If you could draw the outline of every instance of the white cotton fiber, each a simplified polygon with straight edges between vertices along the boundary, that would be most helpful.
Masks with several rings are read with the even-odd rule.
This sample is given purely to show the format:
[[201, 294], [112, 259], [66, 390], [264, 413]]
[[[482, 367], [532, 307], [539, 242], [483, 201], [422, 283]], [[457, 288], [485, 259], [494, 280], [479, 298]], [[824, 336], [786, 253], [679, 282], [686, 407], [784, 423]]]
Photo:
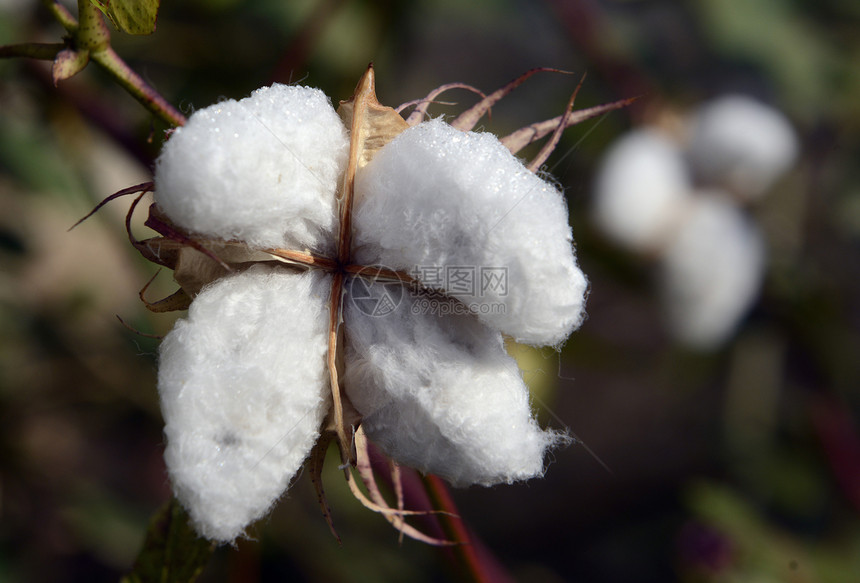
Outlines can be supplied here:
[[688, 201], [691, 185], [682, 153], [670, 139], [657, 130], [643, 129], [630, 132], [612, 145], [598, 170], [595, 185], [594, 216], [598, 225], [608, 236], [632, 249], [645, 252], [658, 249], [679, 220]]
[[173, 222], [191, 231], [212, 238], [242, 240], [255, 247], [306, 248], [330, 254], [334, 248], [336, 228], [336, 193], [348, 155], [348, 140], [345, 129], [324, 93], [316, 89], [275, 84], [255, 91], [250, 97], [238, 101], [228, 100], [195, 112], [184, 127], [177, 129], [165, 144], [155, 168], [155, 200]]
[[695, 205], [673, 241], [668, 245], [662, 258], [662, 282], [664, 304], [674, 333], [682, 341], [698, 348], [709, 349], [721, 344], [734, 330], [758, 294], [763, 274], [764, 250], [762, 241], [757, 229], [725, 194], [701, 193], [695, 197]]
[[383, 148], [357, 175], [354, 214], [354, 248], [356, 260], [365, 264], [380, 263], [392, 268], [411, 271], [431, 287], [442, 290], [473, 307], [481, 320], [522, 342], [537, 344], [558, 344], [582, 321], [586, 280], [576, 264], [565, 202], [559, 190], [530, 172], [491, 134], [459, 131], [437, 119], [406, 130]]
[[175, 495], [189, 512], [197, 531], [206, 538], [228, 543], [244, 533], [246, 526], [263, 516], [286, 488], [315, 443], [330, 401], [326, 363], [330, 277], [316, 272], [302, 274], [258, 264], [247, 271], [217, 280], [195, 297], [186, 319], [178, 321], [161, 345], [158, 381], [167, 442], [165, 458]]
[[730, 95], [715, 100], [700, 107], [690, 121], [690, 133], [689, 156], [696, 175], [702, 183], [712, 186], [721, 186], [744, 198], [755, 198], [764, 193], [778, 176], [790, 167], [797, 155], [798, 143], [794, 130], [784, 115], [777, 110], [748, 97], [737, 95]]
[[369, 287], [370, 293], [355, 294], [388, 302], [386, 310], [373, 310], [365, 301], [355, 302], [350, 295], [345, 304], [346, 353], [344, 382], [349, 398], [363, 416], [362, 425], [369, 438], [395, 461], [444, 478], [456, 486], [505, 484], [538, 476], [543, 474], [545, 454], [550, 447], [567, 441], [565, 436], [540, 429], [531, 413], [528, 393], [515, 362], [505, 351], [500, 335], [469, 315], [443, 315], [457, 304], [413, 296], [404, 288], [398, 292], [377, 282]]

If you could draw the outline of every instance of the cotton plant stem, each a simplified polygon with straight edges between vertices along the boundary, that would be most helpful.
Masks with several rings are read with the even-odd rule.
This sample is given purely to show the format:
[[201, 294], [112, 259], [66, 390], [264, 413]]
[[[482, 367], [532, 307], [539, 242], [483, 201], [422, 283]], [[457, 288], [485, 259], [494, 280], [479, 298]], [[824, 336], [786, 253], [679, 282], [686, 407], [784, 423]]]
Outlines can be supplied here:
[[23, 43], [12, 45], [0, 46], [0, 58], [13, 58], [17, 57], [30, 58], [44, 60], [53, 60], [59, 52], [65, 48], [64, 43]]
[[471, 580], [480, 583], [491, 583], [493, 578], [484, 564], [479, 557], [475, 547], [471, 542], [469, 534], [462, 520], [446, 486], [442, 480], [431, 473], [423, 478], [424, 485], [431, 502], [433, 508], [445, 512], [437, 517], [447, 539], [458, 544], [450, 548], [463, 566]]
[[70, 32], [72, 32], [77, 29], [78, 23], [74, 17], [65, 7], [54, 0], [43, 0], [43, 3], [52, 15], [64, 28]]
[[187, 119], [150, 86], [120, 58], [110, 45], [110, 34], [102, 14], [90, 0], [79, 0], [79, 23], [76, 40], [84, 47], [90, 49], [90, 58], [107, 72], [127, 91], [151, 112], [173, 126], [183, 126]]
[[150, 86], [120, 58], [112, 48], [109, 47], [101, 51], [91, 54], [91, 59], [112, 75], [117, 82], [151, 112], [172, 126], [183, 126], [187, 121], [186, 117], [165, 100], [161, 95]]

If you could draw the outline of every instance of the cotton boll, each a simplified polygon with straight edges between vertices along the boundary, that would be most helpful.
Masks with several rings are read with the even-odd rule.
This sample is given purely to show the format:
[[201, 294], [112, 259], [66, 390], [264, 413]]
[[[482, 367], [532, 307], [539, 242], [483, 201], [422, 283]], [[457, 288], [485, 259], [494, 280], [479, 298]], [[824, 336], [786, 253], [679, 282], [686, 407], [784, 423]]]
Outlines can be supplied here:
[[256, 91], [249, 97], [238, 101], [228, 100], [195, 112], [184, 127], [177, 129], [165, 144], [155, 168], [155, 201], [175, 223], [191, 231], [213, 238], [241, 240], [258, 247], [306, 247], [325, 253], [332, 253], [336, 228], [336, 192], [348, 156], [348, 140], [345, 128], [324, 94], [316, 89], [276, 84]]
[[320, 425], [330, 405], [326, 365], [329, 277], [314, 271], [302, 274], [258, 264], [243, 272], [217, 280], [196, 296], [186, 319], [178, 321], [161, 345], [158, 383], [167, 440], [165, 459], [175, 495], [190, 514], [198, 533], [207, 538], [223, 542], [234, 541], [251, 522], [263, 516], [296, 474], [318, 437]]
[[410, 295], [407, 290], [390, 290], [395, 284], [374, 283], [363, 296], [397, 300], [381, 315], [363, 302], [345, 301], [346, 350], [344, 383], [349, 398], [363, 416], [362, 426], [367, 434], [390, 458], [424, 472], [436, 474], [457, 485], [509, 483], [542, 475], [546, 450], [567, 440], [565, 436], [540, 429], [531, 413], [527, 391], [514, 360], [505, 351], [500, 335], [469, 315], [450, 315], [459, 303]]
[[698, 178], [705, 184], [724, 187], [745, 198], [757, 198], [766, 191], [777, 177], [789, 168], [797, 156], [798, 144], [794, 130], [782, 113], [749, 97], [732, 95], [720, 98], [704, 105], [694, 114], [690, 122], [689, 157]]
[[558, 344], [582, 321], [586, 280], [576, 264], [565, 202], [556, 188], [527, 170], [492, 134], [459, 131], [437, 119], [406, 130], [381, 150], [357, 175], [354, 214], [354, 252], [359, 263], [379, 263], [397, 269], [410, 271], [430, 287], [437, 288], [475, 307], [480, 320], [525, 343]]
[[662, 283], [664, 302], [673, 331], [681, 341], [702, 349], [714, 348], [724, 341], [733, 331], [757, 295], [762, 281], [765, 254], [762, 241], [757, 229], [725, 194], [703, 193], [697, 197], [688, 217], [674, 239], [667, 247], [662, 259]]
[[594, 215], [598, 226], [610, 237], [633, 250], [650, 251], [659, 248], [667, 234], [674, 227], [688, 202], [691, 185], [682, 153], [668, 137], [654, 129], [640, 129], [629, 133], [617, 141], [608, 151], [598, 171], [595, 186]]

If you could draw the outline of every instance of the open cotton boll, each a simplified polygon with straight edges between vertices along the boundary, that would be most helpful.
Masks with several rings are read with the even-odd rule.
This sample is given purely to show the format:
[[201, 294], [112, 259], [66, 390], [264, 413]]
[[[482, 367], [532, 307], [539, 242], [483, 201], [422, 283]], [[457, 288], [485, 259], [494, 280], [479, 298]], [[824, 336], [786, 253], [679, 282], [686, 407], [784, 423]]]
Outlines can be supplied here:
[[365, 303], [346, 301], [345, 309], [346, 350], [344, 384], [351, 401], [363, 416], [362, 426], [370, 439], [395, 461], [442, 477], [457, 486], [509, 483], [543, 475], [545, 453], [551, 446], [567, 441], [565, 436], [540, 429], [530, 410], [528, 393], [515, 362], [505, 351], [500, 335], [469, 315], [440, 315], [453, 308], [453, 302], [413, 296], [403, 287], [399, 293], [390, 289], [398, 284], [375, 283], [363, 296], [398, 300], [400, 305], [384, 315], [375, 316]]
[[228, 100], [194, 112], [184, 127], [178, 128], [165, 144], [155, 166], [155, 201], [171, 220], [185, 229], [212, 238], [241, 240], [255, 247], [305, 247], [327, 254], [333, 250], [336, 227], [336, 191], [346, 164], [348, 145], [346, 130], [324, 93], [316, 89], [276, 84], [256, 91], [249, 97], [238, 101]]
[[608, 236], [632, 249], [645, 252], [657, 249], [662, 245], [667, 234], [676, 225], [688, 202], [691, 184], [682, 154], [676, 145], [666, 136], [654, 129], [640, 129], [628, 133], [613, 144], [606, 154], [598, 170], [595, 185], [594, 216], [598, 225]]
[[246, 271], [217, 280], [195, 297], [186, 319], [179, 320], [161, 344], [158, 383], [167, 441], [165, 459], [175, 495], [188, 511], [199, 534], [215, 541], [232, 542], [251, 522], [263, 516], [288, 485], [316, 441], [330, 401], [326, 368], [329, 276], [313, 271], [302, 274], [257, 264]]
[[703, 193], [696, 197], [687, 219], [663, 254], [661, 274], [664, 302], [673, 332], [681, 341], [702, 349], [712, 348], [723, 342], [734, 330], [758, 294], [762, 279], [765, 253], [762, 240], [756, 227], [725, 194]]
[[751, 98], [739, 95], [729, 95], [702, 105], [691, 118], [690, 126], [689, 158], [697, 176], [704, 184], [724, 187], [745, 198], [756, 198], [765, 192], [779, 175], [786, 171], [795, 160], [798, 150], [798, 141], [791, 124], [781, 112]]
[[565, 200], [556, 188], [530, 172], [491, 134], [460, 131], [439, 120], [430, 121], [406, 130], [383, 148], [356, 176], [354, 253], [359, 263], [377, 263], [412, 272], [429, 287], [440, 289], [474, 307], [481, 320], [523, 342], [538, 344], [558, 344], [582, 321], [586, 280], [575, 262]]

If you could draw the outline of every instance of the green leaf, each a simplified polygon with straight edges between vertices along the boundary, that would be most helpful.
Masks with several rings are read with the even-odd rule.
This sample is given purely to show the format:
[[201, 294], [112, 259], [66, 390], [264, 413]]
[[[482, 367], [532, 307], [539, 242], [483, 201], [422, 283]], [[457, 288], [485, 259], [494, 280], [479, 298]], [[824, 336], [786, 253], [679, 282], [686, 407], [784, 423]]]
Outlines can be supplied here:
[[196, 580], [208, 562], [216, 545], [197, 536], [190, 524], [188, 515], [178, 502], [173, 497], [152, 519], [142, 548], [135, 563], [133, 572], [121, 579], [121, 583], [191, 583]]
[[108, 18], [117, 29], [130, 34], [139, 35], [148, 35], [155, 31], [158, 12], [161, 0], [91, 0]]

